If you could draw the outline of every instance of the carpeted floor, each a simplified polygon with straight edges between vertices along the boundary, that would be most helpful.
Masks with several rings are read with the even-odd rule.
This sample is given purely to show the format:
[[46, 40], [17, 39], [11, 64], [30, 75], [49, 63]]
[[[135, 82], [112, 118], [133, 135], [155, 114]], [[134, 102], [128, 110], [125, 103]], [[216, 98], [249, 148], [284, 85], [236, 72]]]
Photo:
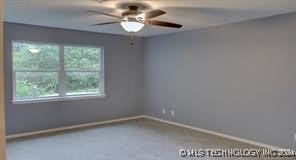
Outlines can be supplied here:
[[[188, 157], [184, 158], [179, 155], [179, 149], [203, 149], [208, 148], [221, 149], [219, 148], [228, 149], [233, 148], [237, 149], [250, 148], [259, 148], [254, 146], [195, 131], [146, 119], [139, 119], [135, 120], [127, 121], [107, 125], [103, 125], [70, 131], [25, 138], [10, 140], [7, 145], [7, 152], [8, 160], [175, 160], [184, 159], [221, 160], [236, 160], [240, 159], [245, 160], [260, 160], [264, 158], [215, 158], [207, 156], [203, 158], [190, 158]], [[277, 158], [283, 160], [286, 158]], [[267, 160], [272, 158], [265, 158]]]

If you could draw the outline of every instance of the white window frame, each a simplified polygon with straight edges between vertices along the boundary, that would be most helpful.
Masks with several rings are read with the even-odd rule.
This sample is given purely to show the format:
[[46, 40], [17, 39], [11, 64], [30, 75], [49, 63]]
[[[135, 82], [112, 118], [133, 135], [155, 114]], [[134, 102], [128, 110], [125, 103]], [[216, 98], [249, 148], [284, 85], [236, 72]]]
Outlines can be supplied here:
[[[105, 88], [105, 77], [104, 60], [105, 62], [104, 55], [104, 47], [98, 46], [85, 45], [75, 44], [51, 43], [52, 42], [40, 42], [24, 41], [14, 40], [11, 42], [12, 64], [12, 77], [13, 98], [12, 103], [15, 104], [37, 103], [42, 102], [61, 101], [70, 100], [88, 99], [90, 98], [104, 98], [106, 97]], [[13, 51], [13, 44], [15, 43], [40, 44], [45, 45], [54, 45], [59, 47], [59, 69], [34, 70], [15, 70], [13, 66], [14, 66], [13, 61], [14, 63], [13, 56], [14, 58]], [[16, 72], [56, 72], [58, 75], [58, 96], [42, 97], [27, 99], [16, 99]], [[69, 70], [65, 69], [64, 60], [64, 47], [66, 46], [79, 47], [89, 47], [96, 48], [100, 49], [100, 64], [100, 68], [102, 69], [75, 69]], [[67, 95], [66, 92], [66, 72], [90, 72], [99, 73], [100, 75], [99, 86], [100, 91], [97, 93], [79, 94], [71, 95]]]

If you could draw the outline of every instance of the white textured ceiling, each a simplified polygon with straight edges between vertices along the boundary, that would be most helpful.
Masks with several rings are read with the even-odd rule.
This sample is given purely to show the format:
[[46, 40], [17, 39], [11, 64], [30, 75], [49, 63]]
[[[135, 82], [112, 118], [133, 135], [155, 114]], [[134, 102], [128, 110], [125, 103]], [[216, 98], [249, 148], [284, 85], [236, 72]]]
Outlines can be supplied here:
[[169, 21], [179, 23], [184, 25], [182, 29], [174, 29], [162, 27], [149, 26], [145, 26], [143, 30], [136, 35], [139, 36], [150, 36], [167, 33], [213, 26], [235, 22], [253, 19], [270, 16], [288, 13], [296, 11], [296, 0], [107, 0], [99, 4], [99, 0], [4, 0], [4, 13], [5, 21], [12, 22], [37, 25], [78, 30], [98, 32], [117, 34], [127, 34], [120, 26], [119, 24], [113, 24], [105, 26], [88, 26], [89, 24], [113, 21], [114, 18], [84, 12], [87, 10], [97, 10], [118, 15], [120, 15], [123, 10], [117, 8], [123, 3], [143, 3], [150, 9], [162, 9], [168, 13], [154, 19]]

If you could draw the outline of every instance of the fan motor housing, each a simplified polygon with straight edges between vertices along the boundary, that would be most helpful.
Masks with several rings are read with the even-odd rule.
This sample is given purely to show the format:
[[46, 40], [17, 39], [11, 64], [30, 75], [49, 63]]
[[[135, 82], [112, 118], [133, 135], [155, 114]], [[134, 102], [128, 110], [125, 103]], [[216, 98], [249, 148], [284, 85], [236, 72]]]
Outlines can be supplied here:
[[122, 17], [126, 17], [126, 16], [130, 17], [134, 16], [134, 17], [142, 13], [143, 12], [138, 11], [138, 6], [132, 6], [134, 5], [130, 6], [129, 7], [128, 6], [129, 10], [122, 13]]

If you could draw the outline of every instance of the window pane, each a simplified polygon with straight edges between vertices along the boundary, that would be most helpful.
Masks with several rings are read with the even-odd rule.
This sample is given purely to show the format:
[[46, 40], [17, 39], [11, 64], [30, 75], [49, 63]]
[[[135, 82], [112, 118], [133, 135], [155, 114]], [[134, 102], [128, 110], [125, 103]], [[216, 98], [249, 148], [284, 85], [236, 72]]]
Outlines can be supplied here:
[[14, 69], [58, 69], [59, 67], [59, 46], [55, 45], [39, 44], [29, 43], [25, 43], [13, 42], [13, 65]]
[[100, 48], [84, 47], [69, 46], [65, 46], [64, 48], [65, 64], [65, 69], [100, 69], [100, 62], [101, 62], [100, 58], [101, 52]]
[[99, 87], [99, 83], [100, 79], [99, 72], [67, 72], [66, 75], [66, 94], [69, 95], [88, 94], [99, 93], [100, 89]]
[[16, 72], [15, 78], [16, 80], [16, 99], [28, 99], [42, 97], [47, 97], [58, 96], [58, 73], [54, 72], [44, 72], [46, 73], [38, 72]]

